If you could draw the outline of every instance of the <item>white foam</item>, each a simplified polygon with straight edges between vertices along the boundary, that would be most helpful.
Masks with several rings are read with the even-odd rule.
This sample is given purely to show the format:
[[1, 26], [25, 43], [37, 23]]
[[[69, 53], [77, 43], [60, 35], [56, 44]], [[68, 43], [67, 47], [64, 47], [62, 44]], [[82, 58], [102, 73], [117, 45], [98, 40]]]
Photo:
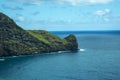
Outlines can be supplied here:
[[0, 61], [5, 61], [5, 59], [0, 59]]
[[18, 57], [16, 56], [11, 56], [14, 57]]
[[84, 49], [79, 49], [79, 51], [84, 52], [86, 50]]
[[58, 51], [58, 53], [66, 53], [71, 51]]
[[62, 51], [58, 51], [58, 53], [62, 53]]

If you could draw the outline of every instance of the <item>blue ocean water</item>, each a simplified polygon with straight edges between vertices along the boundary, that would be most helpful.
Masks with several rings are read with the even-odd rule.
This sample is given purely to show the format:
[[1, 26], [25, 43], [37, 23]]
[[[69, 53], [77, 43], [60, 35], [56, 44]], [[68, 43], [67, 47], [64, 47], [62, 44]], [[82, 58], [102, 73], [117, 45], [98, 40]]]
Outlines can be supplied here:
[[23, 56], [16, 57], [16, 56], [4, 58], [0, 58], [0, 80], [120, 80], [120, 37], [120, 33], [118, 32], [94, 32], [51, 32], [58, 35], [62, 38], [68, 35], [69, 34], [75, 34], [77, 37], [79, 45], [80, 50], [77, 52], [61, 52], [63, 53], [56, 52], [49, 54], [39, 54], [35, 55]]

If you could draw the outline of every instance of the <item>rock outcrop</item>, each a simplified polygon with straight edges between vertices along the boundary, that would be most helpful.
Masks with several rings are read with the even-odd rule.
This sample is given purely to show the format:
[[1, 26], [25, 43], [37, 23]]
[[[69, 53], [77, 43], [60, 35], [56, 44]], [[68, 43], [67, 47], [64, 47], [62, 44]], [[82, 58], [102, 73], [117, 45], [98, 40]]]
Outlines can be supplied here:
[[76, 37], [72, 34], [68, 36], [64, 39], [67, 41], [67, 44], [65, 45], [67, 49], [71, 50], [75, 50], [78, 49], [78, 45]]
[[59, 38], [59, 37], [48, 32], [43, 30], [24, 30], [20, 27], [11, 19], [9, 17], [2, 13], [0, 13], [0, 56], [8, 56], [19, 55], [23, 55], [39, 53], [43, 53], [59, 51], [64, 50], [77, 50], [78, 48], [78, 44], [75, 36], [74, 35], [70, 35], [64, 39]]

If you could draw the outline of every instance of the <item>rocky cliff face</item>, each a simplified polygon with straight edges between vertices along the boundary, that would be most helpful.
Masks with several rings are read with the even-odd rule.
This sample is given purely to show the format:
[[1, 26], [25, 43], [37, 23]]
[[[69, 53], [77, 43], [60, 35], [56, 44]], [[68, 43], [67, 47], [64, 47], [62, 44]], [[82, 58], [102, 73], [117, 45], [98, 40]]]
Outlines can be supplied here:
[[17, 25], [14, 21], [4, 14], [2, 13], [0, 13], [0, 56], [5, 56], [20, 55], [29, 54], [38, 53], [42, 53], [58, 51], [63, 50], [77, 50], [78, 48], [78, 46], [76, 38], [74, 35], [71, 35], [67, 37], [64, 39], [62, 39], [46, 31], [40, 30], [27, 30], [29, 31], [24, 30]]
[[66, 37], [65, 38], [66, 42], [67, 40], [67, 44], [65, 45], [67, 49], [71, 50], [75, 50], [78, 49], [78, 45], [77, 40], [75, 36], [71, 34], [72, 35], [70, 35]]

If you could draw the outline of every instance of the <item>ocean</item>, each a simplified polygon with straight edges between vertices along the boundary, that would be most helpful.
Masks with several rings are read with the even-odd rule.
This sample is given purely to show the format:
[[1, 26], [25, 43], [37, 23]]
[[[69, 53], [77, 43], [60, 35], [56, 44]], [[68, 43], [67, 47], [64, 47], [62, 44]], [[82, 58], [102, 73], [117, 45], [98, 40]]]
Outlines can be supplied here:
[[51, 33], [58, 35], [62, 38], [63, 38], [69, 34], [73, 34], [76, 35], [79, 45], [79, 50], [76, 52], [56, 52], [43, 54], [39, 54], [26, 56], [18, 56], [20, 57], [15, 56], [3, 58], [0, 58], [0, 80], [120, 80], [120, 36], [120, 32], [118, 31], [111, 31], [105, 32], [107, 31], [99, 32], [90, 32], [85, 31], [81, 32], [80, 31], [74, 32], [76, 31], [63, 32], [65, 31], [57, 32], [55, 31]]

